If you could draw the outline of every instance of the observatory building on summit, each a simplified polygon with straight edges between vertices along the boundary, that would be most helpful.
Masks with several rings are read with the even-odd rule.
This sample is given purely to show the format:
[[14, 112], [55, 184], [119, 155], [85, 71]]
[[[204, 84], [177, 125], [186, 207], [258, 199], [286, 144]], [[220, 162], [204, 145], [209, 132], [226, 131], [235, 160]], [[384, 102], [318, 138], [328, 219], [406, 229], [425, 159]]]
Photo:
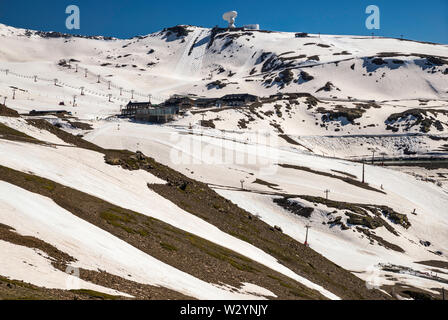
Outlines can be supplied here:
[[235, 28], [235, 20], [238, 14], [236, 11], [230, 11], [223, 14], [223, 19], [228, 22], [228, 28]]
[[[223, 14], [223, 20], [227, 21], [228, 23], [228, 28], [230, 29], [234, 29], [236, 28], [235, 23], [236, 18], [238, 14], [237, 11], [230, 11]], [[260, 28], [259, 24], [250, 24], [242, 26], [242, 29], [253, 30], [259, 30]]]

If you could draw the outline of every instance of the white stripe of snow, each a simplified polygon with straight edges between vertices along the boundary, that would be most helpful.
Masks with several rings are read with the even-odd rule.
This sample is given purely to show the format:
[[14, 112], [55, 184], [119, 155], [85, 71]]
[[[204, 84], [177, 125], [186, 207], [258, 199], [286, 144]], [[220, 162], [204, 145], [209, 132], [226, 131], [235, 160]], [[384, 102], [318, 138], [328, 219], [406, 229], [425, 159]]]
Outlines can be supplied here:
[[70, 275], [54, 268], [51, 264], [44, 252], [0, 240], [0, 260], [2, 261], [0, 265], [0, 275], [14, 280], [18, 280], [33, 284], [37, 286], [53, 289], [71, 290], [84, 289], [92, 290], [105, 293], [111, 295], [117, 295], [127, 297], [133, 297], [124, 293], [88, 282]]
[[25, 120], [21, 118], [7, 117], [0, 116], [0, 123], [1, 123], [11, 128], [21, 132], [39, 140], [55, 144], [69, 145], [57, 137], [46, 130], [42, 130], [28, 124]]

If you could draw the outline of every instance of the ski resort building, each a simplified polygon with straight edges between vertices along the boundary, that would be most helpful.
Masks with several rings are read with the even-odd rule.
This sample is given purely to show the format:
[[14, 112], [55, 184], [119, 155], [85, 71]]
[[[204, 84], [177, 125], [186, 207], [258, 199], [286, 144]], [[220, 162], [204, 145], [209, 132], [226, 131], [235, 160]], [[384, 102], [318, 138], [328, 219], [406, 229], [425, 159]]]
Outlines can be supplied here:
[[199, 98], [195, 100], [189, 97], [183, 96], [173, 96], [161, 104], [159, 105], [154, 105], [150, 102], [130, 102], [122, 109], [121, 114], [122, 117], [126, 117], [133, 118], [140, 121], [161, 123], [165, 123], [174, 119], [174, 116], [180, 113], [180, 111], [194, 107], [201, 108], [222, 107], [226, 106], [230, 107], [234, 106], [235, 107], [244, 106], [260, 100], [257, 96], [249, 94], [231, 94], [218, 98]]
[[135, 116], [134, 115], [135, 120], [140, 121], [158, 123], [166, 123], [173, 120], [176, 115], [179, 114], [179, 110], [180, 110], [178, 105], [174, 106], [154, 106], [150, 108], [137, 109]]
[[191, 99], [191, 98], [184, 96], [177, 95], [173, 95], [167, 100], [163, 103], [163, 105], [168, 107], [178, 106], [180, 110], [184, 109], [188, 109], [194, 106], [194, 100]]
[[132, 102], [130, 101], [121, 111], [121, 115], [124, 117], [131, 117], [135, 116], [138, 110], [143, 109], [150, 108], [152, 107], [152, 103], [150, 102]]
[[259, 97], [249, 94], [229, 94], [219, 98], [200, 98], [194, 101], [194, 105], [199, 108], [221, 107], [226, 106], [242, 106], [247, 105], [254, 102], [259, 101]]
[[214, 107], [218, 106], [218, 98], [199, 98], [194, 101], [194, 106], [200, 108], [207, 108]]
[[191, 106], [191, 101], [189, 105], [189, 101], [179, 97], [172, 97], [164, 103], [160, 105], [154, 105], [150, 102], [129, 102], [121, 111], [121, 116], [124, 117], [132, 118], [138, 121], [150, 122], [157, 123], [165, 123], [173, 120], [175, 115], [179, 114], [181, 106]]
[[219, 99], [219, 100], [223, 106], [242, 106], [259, 101], [259, 99], [257, 96], [249, 94], [228, 94], [230, 95], [226, 95]]

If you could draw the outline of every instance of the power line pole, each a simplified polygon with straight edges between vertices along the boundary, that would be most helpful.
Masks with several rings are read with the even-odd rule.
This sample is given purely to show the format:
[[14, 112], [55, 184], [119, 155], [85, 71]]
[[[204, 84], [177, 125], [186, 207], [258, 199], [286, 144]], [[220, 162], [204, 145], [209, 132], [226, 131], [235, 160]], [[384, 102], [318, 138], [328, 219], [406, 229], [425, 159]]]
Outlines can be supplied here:
[[306, 230], [306, 236], [304, 245], [307, 247], [309, 247], [308, 238], [309, 229], [312, 227], [308, 224], [305, 226]]
[[16, 88], [12, 88], [13, 92], [13, 96], [12, 99], [15, 100], [15, 98]]
[[373, 150], [372, 151], [372, 165], [374, 164], [375, 156], [375, 152], [377, 151]]
[[6, 107], [6, 102], [7, 98], [5, 95], [3, 105], [5, 105]]
[[365, 163], [363, 159], [362, 164], [362, 182], [364, 185], [365, 181]]
[[76, 105], [76, 95], [74, 95], [73, 98], [73, 107], [77, 106]]
[[131, 99], [134, 99], [134, 90], [131, 90]]
[[108, 81], [108, 90], [112, 89], [111, 88], [111, 81]]
[[120, 92], [120, 96], [122, 96], [122, 94], [123, 88], [121, 87], [119, 88]]
[[97, 83], [100, 83], [100, 75], [98, 75], [97, 78]]
[[243, 180], [240, 180], [241, 185], [241, 189], [245, 190], [244, 189], [244, 182], [246, 182], [242, 179]]
[[82, 97], [84, 94], [84, 87], [80, 87], [81, 93], [80, 93]]
[[331, 190], [327, 189], [323, 192], [326, 193], [326, 200], [330, 199], [329, 198], [329, 196], [328, 196], [330, 192], [330, 191]]
[[85, 78], [87, 78], [88, 74], [88, 70], [86, 67], [85, 72]]

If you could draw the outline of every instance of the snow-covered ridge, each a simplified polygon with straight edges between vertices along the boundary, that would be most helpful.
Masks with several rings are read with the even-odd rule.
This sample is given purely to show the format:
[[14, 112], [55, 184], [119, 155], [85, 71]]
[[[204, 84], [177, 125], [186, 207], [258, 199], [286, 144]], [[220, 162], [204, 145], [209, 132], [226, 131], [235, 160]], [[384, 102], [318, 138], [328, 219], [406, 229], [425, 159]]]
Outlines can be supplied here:
[[13, 36], [33, 38], [39, 37], [44, 38], [62, 38], [66, 39], [71, 38], [80, 38], [96, 40], [116, 40], [118, 39], [113, 37], [97, 36], [87, 36], [75, 34], [71, 34], [58, 32], [54, 31], [39, 31], [27, 29], [11, 27], [0, 23], [0, 36]]
[[[448, 99], [444, 84], [448, 46], [385, 38], [374, 38], [354, 36], [315, 35], [311, 34], [303, 38], [296, 38], [293, 32], [268, 32], [244, 30], [229, 31], [225, 29], [212, 29], [189, 26], [179, 26], [131, 39], [108, 41], [79, 38], [65, 38], [41, 37], [37, 31], [30, 31], [32, 38], [25, 36], [26, 30], [4, 26], [0, 28], [4, 44], [0, 50], [0, 68], [31, 76], [35, 74], [51, 79], [56, 78], [72, 84], [82, 81], [86, 88], [90, 81], [82, 77], [82, 72], [73, 75], [75, 62], [81, 68], [88, 68], [91, 72], [108, 77], [119, 86], [154, 95], [168, 96], [174, 93], [192, 94], [217, 97], [227, 93], [244, 92], [265, 96], [279, 92], [307, 92], [326, 97], [369, 99], [379, 100], [413, 98]], [[71, 69], [54, 66], [62, 59], [73, 60]], [[212, 88], [208, 85], [218, 79], [227, 85], [221, 89]], [[330, 82], [339, 90], [317, 91]], [[312, 76], [304, 80], [303, 71]], [[406, 77], [406, 88], [402, 83]], [[63, 96], [70, 92], [61, 92]], [[116, 88], [111, 94], [116, 95]]]

